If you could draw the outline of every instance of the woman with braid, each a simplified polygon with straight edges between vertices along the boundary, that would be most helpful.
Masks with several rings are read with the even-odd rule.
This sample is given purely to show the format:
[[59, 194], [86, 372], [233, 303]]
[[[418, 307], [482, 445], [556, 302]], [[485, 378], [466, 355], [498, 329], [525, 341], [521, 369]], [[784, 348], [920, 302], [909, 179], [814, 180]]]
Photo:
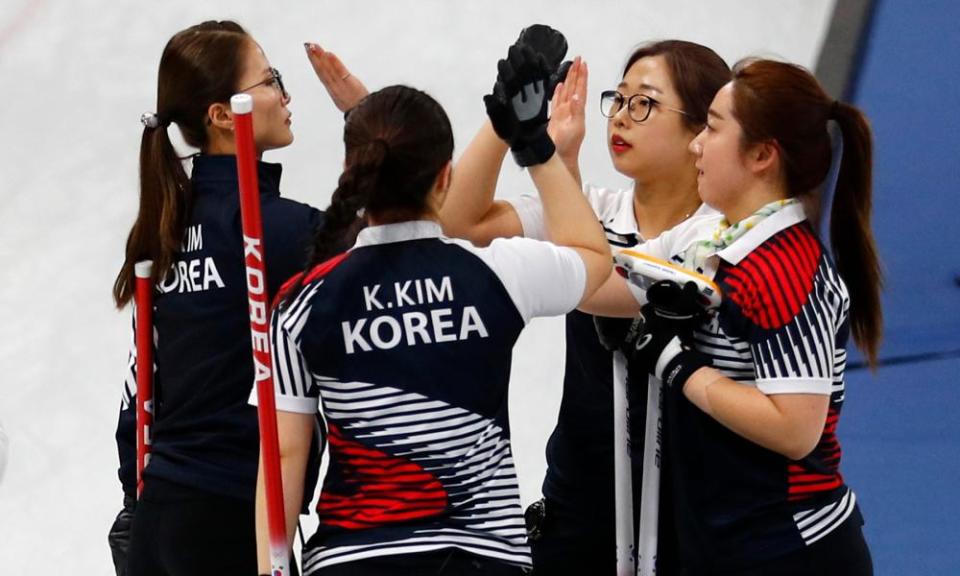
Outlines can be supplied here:
[[[449, 119], [436, 101], [422, 91], [395, 85], [370, 94], [349, 112], [344, 131], [345, 163], [309, 268], [285, 286], [271, 324], [281, 458], [288, 525], [299, 506], [313, 421], [319, 411], [324, 420], [331, 460], [318, 505], [319, 527], [303, 551], [303, 571], [305, 575], [521, 574], [531, 565], [510, 442], [507, 394], [512, 348], [525, 324], [535, 317], [568, 313], [591, 295], [610, 274], [610, 253], [600, 227], [546, 133], [547, 97], [534, 86], [548, 77], [550, 71], [531, 51], [513, 50], [502, 64], [496, 90], [488, 103], [492, 119], [520, 155], [543, 199], [545, 222], [554, 242], [503, 238], [484, 248], [443, 236], [438, 217], [450, 184], [453, 141]], [[260, 573], [270, 570], [264, 504], [257, 499]], [[513, 96], [526, 91], [526, 103]]]

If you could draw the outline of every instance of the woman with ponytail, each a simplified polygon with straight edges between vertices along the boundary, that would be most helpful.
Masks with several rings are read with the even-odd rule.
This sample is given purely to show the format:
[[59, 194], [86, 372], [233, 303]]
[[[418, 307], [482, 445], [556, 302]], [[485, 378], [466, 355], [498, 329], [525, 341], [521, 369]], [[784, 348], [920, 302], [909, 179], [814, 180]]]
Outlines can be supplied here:
[[[734, 79], [719, 91], [709, 110], [708, 125], [690, 145], [698, 160], [700, 197], [725, 216], [713, 237], [689, 248], [683, 256], [713, 276], [723, 292], [723, 303], [715, 317], [699, 323], [692, 293], [675, 285], [656, 284], [647, 291], [646, 334], [635, 347], [630, 369], [642, 369], [662, 378], [670, 390], [665, 399], [665, 448], [673, 463], [673, 506], [685, 574], [787, 575], [802, 574], [858, 576], [872, 574], [871, 557], [861, 531], [863, 521], [853, 491], [845, 484], [839, 469], [841, 452], [836, 430], [845, 394], [844, 371], [850, 337], [874, 366], [881, 335], [880, 268], [870, 226], [872, 145], [869, 124], [857, 108], [830, 98], [810, 73], [799, 66], [767, 60], [744, 60], [734, 68]], [[830, 219], [830, 250], [823, 245], [805, 212], [805, 204], [817, 205], [817, 195], [830, 170], [832, 158], [829, 122], [836, 122], [842, 139], [841, 159]]]
[[[528, 170], [542, 197], [546, 227], [554, 243], [518, 238], [497, 240], [484, 249], [443, 235], [438, 215], [450, 186], [453, 139], [449, 120], [440, 105], [424, 92], [401, 86], [387, 87], [366, 97], [348, 113], [344, 132], [345, 164], [307, 271], [285, 287], [271, 325], [281, 459], [289, 527], [301, 498], [313, 420], [319, 412], [324, 419], [330, 462], [317, 508], [320, 526], [303, 551], [304, 575], [522, 574], [531, 564], [510, 444], [507, 393], [513, 344], [532, 317], [565, 314], [592, 295], [610, 273], [610, 253], [598, 222], [546, 133], [547, 98], [533, 87], [549, 78], [549, 71], [530, 51], [512, 51], [488, 105], [491, 118]], [[261, 575], [269, 570], [266, 524], [258, 488], [258, 529]]]
[[[154, 306], [154, 422], [151, 459], [144, 472], [143, 492], [133, 512], [136, 492], [135, 462], [136, 390], [134, 343], [117, 429], [125, 507], [109, 536], [118, 572], [133, 575], [255, 574], [254, 500], [259, 441], [256, 411], [247, 402], [254, 376], [251, 354], [232, 115], [229, 98], [240, 91], [252, 95], [255, 146], [258, 154], [289, 145], [294, 140], [290, 128], [289, 95], [256, 41], [236, 23], [207, 21], [172, 36], [159, 62], [157, 112], [144, 114], [140, 161], [140, 200], [138, 213], [127, 241], [125, 259], [114, 286], [114, 299], [120, 309], [132, 301], [135, 262], [153, 260]], [[279, 197], [280, 165], [258, 162], [269, 293], [275, 294], [283, 281], [303, 267], [313, 233], [322, 219], [319, 210]], [[175, 123], [186, 143], [197, 149], [189, 176], [167, 133]], [[131, 513], [129, 555], [124, 548]]]

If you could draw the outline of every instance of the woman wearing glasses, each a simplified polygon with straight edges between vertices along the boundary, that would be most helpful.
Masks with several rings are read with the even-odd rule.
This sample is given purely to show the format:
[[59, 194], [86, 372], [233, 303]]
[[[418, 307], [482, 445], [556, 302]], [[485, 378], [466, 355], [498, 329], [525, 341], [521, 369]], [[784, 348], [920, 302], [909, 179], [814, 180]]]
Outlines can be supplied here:
[[[640, 47], [628, 58], [619, 87], [602, 94], [600, 111], [607, 117], [608, 148], [615, 169], [633, 180], [633, 188], [617, 190], [585, 185], [584, 191], [613, 248], [633, 247], [676, 226], [684, 226], [695, 237], [712, 228], [717, 218], [713, 211], [702, 206], [697, 191], [697, 171], [688, 145], [705, 123], [707, 107], [718, 89], [729, 79], [729, 69], [720, 57], [707, 47], [683, 41], [662, 41]], [[532, 545], [535, 570], [544, 573], [613, 573], [615, 554], [612, 365], [612, 354], [599, 342], [592, 315], [634, 317], [639, 309], [622, 278], [613, 273], [607, 283], [588, 301], [566, 317], [566, 365], [559, 419], [547, 445], [547, 472], [543, 485], [542, 518]], [[484, 245], [496, 237], [520, 235], [544, 238], [542, 204], [532, 195], [509, 201], [493, 200], [497, 178], [506, 149], [488, 123], [475, 137], [458, 164], [450, 194], [442, 215], [446, 231]], [[549, 130], [567, 166], [579, 180], [578, 155], [584, 132], [584, 105], [586, 98], [587, 64], [577, 59], [555, 94]], [[634, 479], [640, 479], [642, 425], [633, 424]], [[643, 393], [631, 400], [631, 414], [644, 414]], [[640, 505], [639, 481], [635, 482], [634, 504]], [[659, 557], [667, 562], [665, 550]]]
[[[294, 140], [290, 126], [289, 95], [258, 44], [237, 23], [210, 21], [180, 31], [168, 41], [159, 64], [157, 112], [145, 114], [140, 156], [140, 206], [126, 245], [125, 260], [114, 285], [115, 304], [121, 308], [132, 301], [135, 262], [152, 259], [154, 284], [155, 412], [151, 460], [145, 470], [143, 492], [133, 514], [127, 562], [114, 550], [118, 571], [133, 575], [256, 574], [254, 502], [258, 455], [257, 411], [247, 403], [253, 379], [232, 115], [228, 99], [239, 91], [253, 96], [254, 142], [258, 153], [287, 146]], [[303, 267], [311, 238], [323, 217], [317, 209], [279, 197], [280, 165], [258, 162], [269, 292], [275, 294], [283, 281]], [[135, 364], [132, 351], [117, 432], [127, 516], [136, 496], [135, 461], [136, 391]], [[187, 144], [199, 149], [188, 177], [167, 133], [171, 124], [176, 124]], [[123, 543], [123, 517], [111, 532], [111, 545]]]
[[[720, 216], [702, 205], [697, 192], [695, 158], [687, 147], [706, 122], [708, 107], [716, 91], [730, 79], [729, 67], [711, 49], [689, 42], [669, 40], [640, 46], [627, 61], [620, 86], [601, 98], [601, 111], [608, 119], [608, 146], [615, 169], [634, 180], [633, 188], [616, 190], [587, 185], [582, 188], [612, 248], [632, 247], [682, 223], [690, 239], [710, 234]], [[612, 355], [599, 341], [592, 314], [626, 317], [635, 316], [640, 308], [621, 277], [613, 273], [602, 288], [567, 317], [566, 369], [559, 419], [547, 447], [547, 473], [543, 486], [545, 515], [531, 540], [535, 570], [545, 573], [614, 573], [615, 558]], [[445, 232], [485, 246], [498, 237], [524, 236], [545, 239], [543, 206], [537, 196], [526, 196], [514, 201], [494, 201], [496, 185], [508, 147], [488, 122], [476, 135], [457, 163], [448, 197], [440, 213]], [[548, 131], [569, 171], [580, 182], [578, 156], [585, 130], [584, 120], [588, 66], [577, 58], [570, 67], [564, 82], [556, 86]], [[367, 93], [364, 87], [334, 54], [311, 44], [307, 54], [337, 107], [346, 112]], [[559, 66], [567, 47], [562, 34], [544, 26], [533, 26], [520, 35], [538, 51], [547, 52], [550, 65]], [[642, 426], [633, 425], [634, 464], [641, 464]], [[632, 414], [644, 413], [643, 397], [631, 400]], [[640, 478], [640, 469], [634, 469], [634, 478]], [[638, 506], [640, 493], [635, 493], [634, 503]], [[528, 30], [538, 29], [532, 40]]]

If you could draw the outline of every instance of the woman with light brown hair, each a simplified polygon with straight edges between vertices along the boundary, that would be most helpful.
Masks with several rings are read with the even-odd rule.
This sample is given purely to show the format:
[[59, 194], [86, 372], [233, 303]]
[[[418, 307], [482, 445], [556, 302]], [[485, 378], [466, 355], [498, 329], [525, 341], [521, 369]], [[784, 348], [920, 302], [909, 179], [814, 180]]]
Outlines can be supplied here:
[[[706, 575], [814, 574], [856, 576], [873, 574], [870, 554], [861, 531], [863, 521], [853, 491], [846, 485], [839, 469], [841, 452], [836, 430], [845, 396], [844, 372], [850, 336], [874, 366], [882, 328], [880, 302], [881, 272], [870, 226], [872, 145], [868, 123], [861, 110], [829, 97], [811, 74], [799, 66], [767, 60], [745, 60], [735, 67], [733, 80], [719, 91], [711, 106], [707, 126], [690, 146], [697, 158], [699, 191], [704, 202], [723, 213], [724, 219], [712, 237], [689, 248], [683, 257], [714, 276], [725, 297], [717, 315], [703, 324], [681, 320], [697, 309], [688, 292], [669, 285], [651, 286], [643, 312], [647, 330], [630, 358], [633, 365], [661, 378], [670, 391], [665, 394], [665, 450], [672, 464], [673, 508], [685, 574]], [[836, 189], [830, 215], [829, 248], [823, 245], [801, 202], [817, 192], [829, 173], [832, 157], [828, 122], [838, 125], [842, 143]]]
[[[110, 541], [118, 571], [126, 566], [130, 575], [256, 574], [254, 504], [259, 438], [256, 410], [247, 403], [254, 376], [250, 337], [230, 96], [241, 91], [253, 98], [254, 139], [257, 155], [292, 144], [290, 98], [276, 69], [271, 66], [258, 43], [233, 21], [208, 21], [180, 31], [169, 40], [160, 59], [156, 110], [144, 115], [140, 154], [140, 198], [137, 216], [127, 239], [124, 262], [117, 276], [112, 294], [119, 309], [132, 302], [134, 265], [140, 260], [153, 260], [154, 306], [154, 420], [151, 457], [143, 472], [143, 490], [133, 512], [137, 485], [135, 470], [136, 386], [134, 343], [116, 432], [126, 507], [111, 531]], [[323, 215], [312, 207], [279, 197], [281, 166], [260, 161], [257, 166], [270, 294], [275, 294], [282, 282], [303, 266], [312, 235]], [[167, 132], [174, 123], [188, 145], [197, 149], [189, 176]], [[123, 536], [132, 513], [128, 559], [124, 561]]]

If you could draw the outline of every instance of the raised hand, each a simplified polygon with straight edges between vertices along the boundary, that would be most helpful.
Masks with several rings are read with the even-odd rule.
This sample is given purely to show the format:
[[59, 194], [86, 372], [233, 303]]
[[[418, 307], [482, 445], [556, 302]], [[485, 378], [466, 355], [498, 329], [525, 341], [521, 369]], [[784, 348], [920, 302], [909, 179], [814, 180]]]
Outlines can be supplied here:
[[553, 98], [555, 89], [559, 83], [563, 82], [572, 63], [564, 60], [568, 47], [566, 39], [562, 33], [552, 27], [541, 24], [534, 24], [522, 30], [514, 46], [525, 45], [532, 49], [537, 54], [542, 55], [550, 71], [549, 79], [546, 84], [548, 100]]
[[305, 43], [307, 56], [317, 76], [323, 84], [336, 107], [342, 112], [346, 113], [355, 106], [368, 94], [368, 90], [358, 78], [354, 76], [333, 52], [327, 51], [317, 44], [313, 43]]
[[585, 106], [587, 90], [588, 72], [587, 63], [577, 56], [570, 67], [565, 81], [557, 85], [553, 98], [550, 118], [547, 131], [557, 148], [557, 153], [575, 176], [579, 175], [578, 162], [579, 154], [585, 133]]
[[543, 163], [555, 153], [555, 147], [546, 130], [549, 104], [546, 88], [551, 73], [544, 57], [525, 45], [512, 45], [509, 51], [507, 59], [498, 61], [498, 74], [493, 93], [484, 97], [485, 106], [496, 133], [509, 144], [517, 163], [524, 167]]

